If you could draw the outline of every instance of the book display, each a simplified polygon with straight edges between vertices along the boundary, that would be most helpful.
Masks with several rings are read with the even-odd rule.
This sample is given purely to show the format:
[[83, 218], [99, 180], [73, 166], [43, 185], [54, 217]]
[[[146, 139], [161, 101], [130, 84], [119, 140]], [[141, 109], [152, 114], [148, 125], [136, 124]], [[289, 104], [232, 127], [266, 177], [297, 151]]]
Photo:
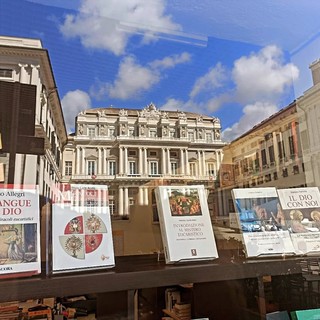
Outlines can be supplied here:
[[294, 254], [295, 250], [291, 241], [289, 232], [286, 228], [282, 217], [276, 188], [271, 187], [269, 188], [258, 188], [232, 189], [233, 198], [238, 215], [240, 229], [242, 233], [247, 257], [259, 257], [269, 255], [273, 255]]
[[2, 185], [0, 188], [0, 209], [1, 213], [0, 218], [0, 277], [12, 277], [33, 275], [41, 273], [40, 244], [39, 202], [38, 186], [25, 186], [21, 187], [10, 185]]
[[108, 190], [106, 186], [83, 185], [71, 185], [70, 191], [71, 197], [64, 203], [59, 203], [53, 204], [52, 219], [52, 241], [53, 263], [52, 267], [54, 272], [112, 267], [114, 266], [114, 257], [112, 235], [110, 215], [108, 203]]
[[218, 255], [206, 198], [204, 186], [160, 186], [155, 189], [155, 194], [157, 203], [161, 232], [163, 243], [166, 263], [172, 263], [186, 261], [216, 259]]
[[281, 207], [283, 211], [282, 215], [283, 215], [286, 227], [288, 228], [295, 250], [296, 254], [315, 254], [320, 252], [320, 193], [318, 187], [304, 187], [306, 188], [301, 188], [279, 189], [278, 191]]

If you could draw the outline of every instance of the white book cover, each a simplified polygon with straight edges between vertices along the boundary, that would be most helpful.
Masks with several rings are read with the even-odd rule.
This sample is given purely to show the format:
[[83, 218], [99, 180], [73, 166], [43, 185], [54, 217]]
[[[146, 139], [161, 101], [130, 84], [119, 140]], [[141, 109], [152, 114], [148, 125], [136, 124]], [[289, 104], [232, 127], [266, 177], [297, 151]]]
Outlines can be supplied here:
[[53, 205], [52, 216], [52, 272], [62, 272], [88, 269], [107, 268], [113, 267], [115, 263], [114, 254], [110, 212], [108, 202], [108, 190], [106, 186], [94, 185], [71, 185], [71, 199], [70, 203], [58, 203]]
[[161, 232], [164, 248], [166, 263], [171, 263], [196, 260], [208, 260], [218, 258], [217, 250], [210, 217], [205, 189], [202, 184], [197, 186], [160, 186], [155, 189], [156, 200], [157, 204]]
[[5, 276], [26, 276], [41, 273], [40, 238], [40, 225], [39, 202], [39, 195], [38, 186], [27, 186], [3, 185], [0, 189], [0, 261], [1, 265], [0, 270], [0, 277]]
[[289, 232], [286, 227], [283, 217], [281, 215], [281, 209], [276, 188], [272, 187], [267, 188], [245, 188], [233, 189], [232, 194], [239, 221], [239, 225], [242, 232], [245, 247], [246, 257], [262, 257], [268, 255], [291, 255], [296, 253], [292, 243]]
[[320, 252], [320, 193], [318, 187], [304, 187], [302, 188], [298, 188], [278, 189], [279, 198], [286, 224], [289, 231], [297, 254], [315, 254]]

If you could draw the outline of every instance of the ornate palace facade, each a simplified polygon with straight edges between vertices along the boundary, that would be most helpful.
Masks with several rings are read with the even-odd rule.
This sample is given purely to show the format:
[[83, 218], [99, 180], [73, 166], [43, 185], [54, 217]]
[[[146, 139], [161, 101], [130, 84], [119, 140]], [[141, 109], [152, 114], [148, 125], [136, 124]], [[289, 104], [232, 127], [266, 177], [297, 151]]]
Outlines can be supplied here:
[[160, 111], [153, 103], [141, 110], [109, 108], [102, 108], [86, 110], [80, 113], [76, 119], [76, 133], [70, 136], [64, 152], [64, 182], [105, 184], [109, 186], [110, 204], [111, 213], [115, 217], [127, 217], [130, 213], [131, 205], [149, 206], [152, 198], [151, 191], [157, 184], [203, 184], [209, 188], [217, 181], [219, 168], [223, 156], [222, 149], [225, 144], [221, 140], [221, 127], [219, 119], [188, 112]]

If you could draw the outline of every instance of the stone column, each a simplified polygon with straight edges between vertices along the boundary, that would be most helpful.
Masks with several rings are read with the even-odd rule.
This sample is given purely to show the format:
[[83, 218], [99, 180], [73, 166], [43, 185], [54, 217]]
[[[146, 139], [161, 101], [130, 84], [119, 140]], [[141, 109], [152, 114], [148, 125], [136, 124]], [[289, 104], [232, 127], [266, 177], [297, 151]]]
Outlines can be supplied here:
[[188, 149], [185, 149], [185, 155], [186, 159], [185, 157], [186, 169], [186, 173], [189, 177], [190, 173], [189, 162], [188, 153]]
[[107, 154], [106, 156], [107, 151], [104, 147], [102, 150], [102, 174], [105, 175], [107, 174], [107, 167], [106, 169], [107, 160], [106, 162]]
[[202, 166], [201, 155], [201, 151], [199, 150], [197, 151], [198, 155], [198, 175], [201, 176], [202, 176]]
[[139, 203], [137, 204], [141, 205], [144, 205], [144, 198], [143, 200], [144, 196], [144, 187], [139, 187], [139, 191], [138, 198]]
[[31, 65], [31, 76], [30, 83], [37, 86], [37, 90], [36, 109], [36, 123], [39, 124], [41, 123], [40, 114], [41, 114], [40, 110], [41, 106], [41, 98], [39, 94], [41, 92], [41, 88], [39, 79], [40, 79], [39, 73], [40, 65]]
[[123, 175], [123, 147], [120, 147], [119, 150], [119, 175]]
[[127, 175], [128, 175], [128, 149], [126, 146], [124, 149], [124, 174]]
[[81, 151], [80, 147], [76, 147], [76, 169], [75, 174], [78, 175], [80, 174], [80, 151], [81, 153], [80, 149]]
[[82, 152], [81, 150], [81, 168], [82, 166], [81, 170], [81, 174], [84, 175], [86, 174], [85, 165], [85, 149], [83, 148], [81, 148]]
[[148, 205], [148, 189], [146, 186], [144, 189], [144, 204], [147, 205]]
[[147, 153], [147, 148], [144, 148], [144, 174], [147, 175], [148, 175], [148, 168]]
[[119, 187], [119, 192], [118, 207], [118, 213], [120, 216], [123, 215], [123, 187]]
[[161, 168], [162, 172], [162, 176], [166, 175], [166, 171], [165, 160], [166, 159], [165, 156], [165, 150], [166, 149], [162, 148], [162, 156], [161, 160], [162, 170]]
[[180, 149], [180, 172], [183, 176], [185, 174], [185, 170], [184, 159], [184, 150], [182, 149]]
[[139, 174], [142, 175], [143, 173], [143, 158], [142, 149], [143, 148], [139, 147]]
[[167, 171], [168, 175], [169, 175], [173, 174], [171, 172], [171, 167], [170, 154], [170, 150], [171, 149], [167, 148]]
[[102, 156], [101, 150], [102, 152], [101, 148], [98, 148], [98, 167], [97, 174], [100, 175], [101, 173], [102, 168], [102, 164], [101, 161], [102, 163], [102, 158], [101, 154]]
[[129, 202], [128, 191], [128, 187], [125, 187], [124, 190], [124, 214], [127, 215], [129, 214]]
[[206, 176], [207, 175], [206, 164], [205, 152], [203, 149], [202, 154], [203, 169], [203, 176]]

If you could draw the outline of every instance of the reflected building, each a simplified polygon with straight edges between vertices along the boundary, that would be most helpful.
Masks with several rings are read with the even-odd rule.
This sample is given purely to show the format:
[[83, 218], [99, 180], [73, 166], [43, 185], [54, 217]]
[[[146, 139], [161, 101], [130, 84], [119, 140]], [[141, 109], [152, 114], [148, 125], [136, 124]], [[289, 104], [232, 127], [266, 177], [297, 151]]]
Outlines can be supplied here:
[[297, 101], [299, 115], [300, 119], [301, 134], [301, 142], [303, 150], [303, 162], [305, 163], [306, 179], [307, 186], [313, 186], [320, 187], [320, 129], [319, 125], [320, 113], [320, 60], [317, 60], [310, 65], [310, 69], [312, 73], [313, 86], [306, 91], [304, 93]]
[[278, 188], [297, 187], [306, 186], [306, 182], [305, 165], [302, 146], [300, 137], [304, 135], [303, 128], [300, 124], [296, 100], [289, 105], [266, 119], [238, 138], [233, 141], [224, 148], [224, 160], [220, 169], [220, 187], [216, 201], [219, 201], [220, 214], [225, 216], [234, 211], [233, 203], [231, 193], [232, 188], [269, 187], [273, 186]]
[[130, 209], [133, 205], [140, 206], [152, 206], [152, 189], [159, 184], [204, 184], [208, 190], [214, 186], [218, 178], [218, 174], [223, 155], [222, 149], [225, 144], [221, 140], [221, 127], [219, 119], [189, 112], [160, 110], [152, 103], [142, 109], [121, 109], [110, 107], [85, 110], [76, 116], [76, 132], [69, 136], [68, 143], [64, 151], [63, 160], [63, 183], [75, 183], [104, 184], [109, 186], [110, 211], [114, 218], [124, 219], [130, 215]]
[[[38, 184], [41, 195], [54, 200], [57, 196], [58, 185], [62, 177], [61, 171], [62, 165], [62, 150], [67, 141], [67, 135], [60, 100], [58, 94], [48, 51], [42, 47], [41, 41], [37, 39], [6, 37], [0, 36], [0, 91], [2, 123], [2, 142], [3, 148], [0, 152], [0, 162], [4, 168], [4, 183], [8, 182], [10, 155], [12, 150], [10, 148], [13, 144], [10, 137], [16, 134], [16, 145], [15, 150], [16, 154], [13, 161], [14, 175], [10, 182], [17, 184]], [[21, 109], [13, 111], [14, 101], [17, 97], [16, 93], [11, 96], [7, 95], [10, 89], [20, 91], [20, 103]], [[22, 88], [31, 89], [32, 97], [25, 96]], [[31, 98], [32, 103], [27, 111], [24, 106]], [[16, 123], [12, 122], [13, 117], [16, 117]], [[5, 145], [9, 145], [9, 149], [5, 150]], [[29, 131], [25, 129], [32, 126]], [[10, 108], [9, 112], [4, 108]], [[31, 132], [30, 136], [26, 135]]]

